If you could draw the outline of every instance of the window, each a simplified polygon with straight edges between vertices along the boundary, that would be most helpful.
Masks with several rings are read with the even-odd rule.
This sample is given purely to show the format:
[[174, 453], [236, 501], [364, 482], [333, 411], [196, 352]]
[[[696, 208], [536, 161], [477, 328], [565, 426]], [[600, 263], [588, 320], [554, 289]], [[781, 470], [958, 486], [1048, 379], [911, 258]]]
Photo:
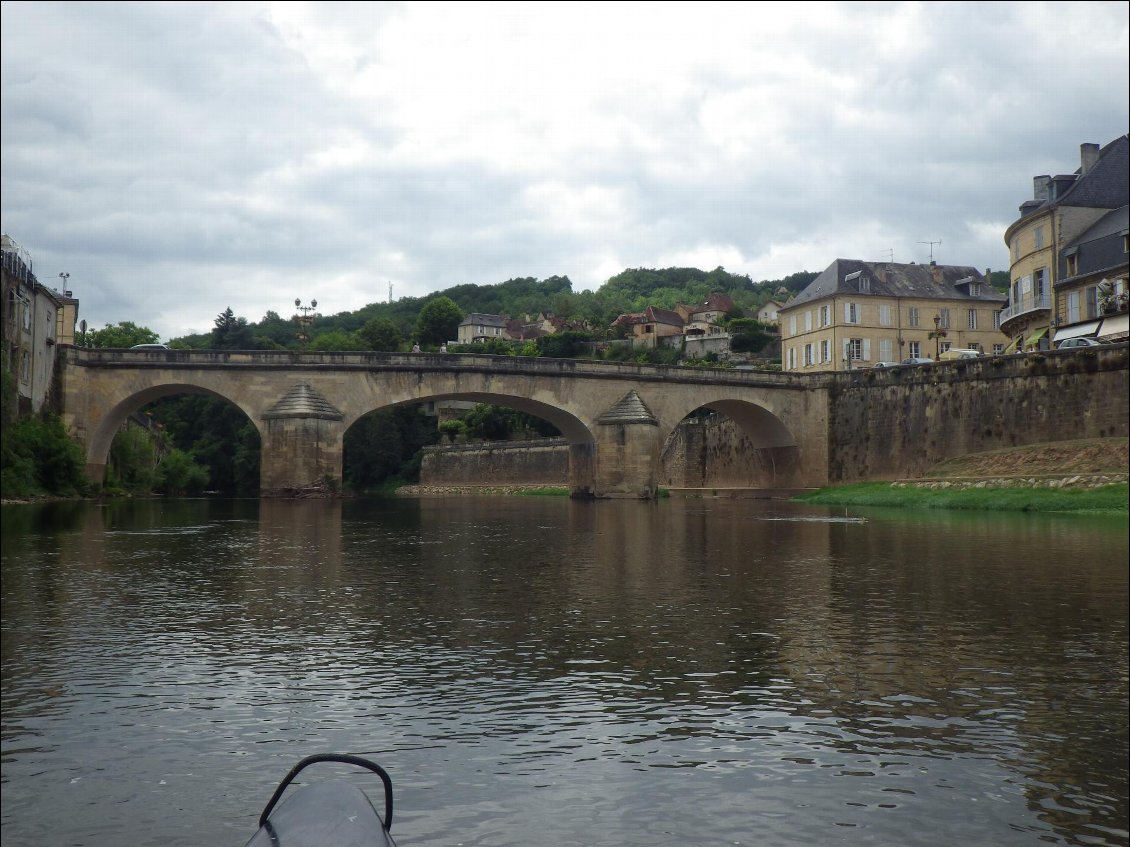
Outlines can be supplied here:
[[893, 341], [890, 339], [880, 339], [879, 344], [879, 360], [881, 361], [888, 362], [893, 361]]
[[939, 353], [943, 353], [948, 351], [952, 346], [951, 342], [947, 341], [940, 341], [938, 345], [938, 349]]
[[31, 312], [31, 307], [29, 301], [24, 301], [23, 304], [22, 317], [23, 329], [30, 332], [32, 323]]
[[789, 321], [789, 335], [794, 337], [797, 333], [797, 319], [795, 314], [790, 316]]
[[860, 323], [860, 308], [859, 304], [849, 302], [844, 304], [844, 322], [848, 324], [856, 324]]
[[787, 361], [787, 366], [789, 370], [796, 370], [796, 351], [794, 347], [788, 348]]
[[879, 315], [880, 325], [885, 326], [891, 326], [891, 306], [888, 304], [880, 304], [879, 309]]
[[813, 366], [813, 345], [810, 343], [804, 346], [804, 363], [805, 367]]
[[858, 290], [862, 293], [870, 293], [870, 278], [862, 275], [859, 279]]
[[910, 341], [908, 344], [908, 356], [914, 358], [921, 357], [921, 343], [917, 341]]
[[804, 331], [809, 333], [812, 329], [812, 323], [813, 315], [812, 311], [806, 311], [804, 314]]
[[20, 381], [27, 383], [30, 379], [30, 352], [25, 349], [21, 351], [20, 366]]
[[1040, 298], [1044, 297], [1047, 293], [1048, 268], [1044, 267], [1035, 271], [1033, 275], [1033, 292], [1035, 297]]
[[911, 327], [916, 327], [920, 326], [919, 307], [909, 307], [908, 312], [908, 325]]
[[831, 305], [825, 305], [820, 308], [820, 326], [825, 327], [830, 326], [832, 321], [831, 316]]
[[1086, 308], [1085, 314], [1088, 319], [1100, 316], [1098, 290], [1097, 286], [1089, 286], [1084, 289]]
[[858, 361], [863, 359], [863, 340], [858, 338], [852, 338], [847, 340], [847, 357], [853, 361]]
[[1066, 273], [1068, 277], [1078, 275], [1078, 256], [1074, 254], [1066, 257]]
[[967, 314], [967, 328], [971, 330], [977, 330], [977, 309], [968, 309]]
[[975, 297], [980, 295], [980, 283], [974, 282], [969, 284], [969, 295]]
[[939, 319], [938, 327], [942, 329], [950, 329], [950, 314], [948, 308], [941, 308], [938, 313]]
[[993, 310], [993, 328], [999, 330], [1001, 325], [1001, 320], [1002, 310]]
[[1079, 322], [1080, 318], [1080, 291], [1072, 291], [1067, 293], [1067, 324]]
[[1039, 226], [1034, 231], [1034, 245], [1035, 249], [1041, 249], [1044, 245], [1044, 231], [1043, 226]]
[[1004, 348], [1004, 343], [994, 343], [992, 347], [992, 351], [994, 355], [999, 355], [1003, 354]]

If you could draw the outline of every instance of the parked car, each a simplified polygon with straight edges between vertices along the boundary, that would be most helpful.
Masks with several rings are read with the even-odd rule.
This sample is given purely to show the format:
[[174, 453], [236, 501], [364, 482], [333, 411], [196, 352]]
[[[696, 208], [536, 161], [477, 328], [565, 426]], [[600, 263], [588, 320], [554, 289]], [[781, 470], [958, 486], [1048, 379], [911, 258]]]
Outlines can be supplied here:
[[167, 350], [171, 349], [167, 345], [160, 343], [147, 343], [145, 344], [141, 344], [135, 345], [130, 348], [132, 350]]
[[1101, 346], [1106, 343], [1096, 338], [1084, 336], [1080, 337], [1069, 338], [1057, 343], [1057, 349], [1063, 349], [1083, 347]]
[[872, 367], [877, 368], [897, 367], [901, 363], [894, 361], [876, 361]]
[[968, 348], [951, 348], [941, 353], [938, 361], [947, 361], [978, 358], [983, 355], [979, 350]]
[[934, 359], [927, 357], [909, 357], [902, 360], [902, 365], [916, 365], [933, 363]]

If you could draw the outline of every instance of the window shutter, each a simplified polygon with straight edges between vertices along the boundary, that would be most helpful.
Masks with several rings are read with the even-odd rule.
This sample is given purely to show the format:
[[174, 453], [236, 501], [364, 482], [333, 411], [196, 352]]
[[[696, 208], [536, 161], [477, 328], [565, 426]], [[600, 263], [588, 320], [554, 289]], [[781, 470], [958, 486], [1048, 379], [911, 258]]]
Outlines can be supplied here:
[[871, 357], [870, 348], [870, 338], [864, 338], [862, 344], [862, 358], [866, 361], [870, 361]]

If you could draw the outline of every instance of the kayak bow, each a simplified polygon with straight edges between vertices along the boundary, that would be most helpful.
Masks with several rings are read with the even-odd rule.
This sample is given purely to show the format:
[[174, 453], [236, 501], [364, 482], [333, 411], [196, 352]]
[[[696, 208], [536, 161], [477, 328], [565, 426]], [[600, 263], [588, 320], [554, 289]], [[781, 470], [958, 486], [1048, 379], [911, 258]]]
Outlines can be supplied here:
[[[302, 759], [281, 782], [260, 816], [258, 830], [245, 847], [396, 847], [390, 832], [393, 812], [392, 780], [382, 767], [360, 757], [342, 754], [317, 754]], [[298, 789], [284, 803], [278, 804], [285, 790], [303, 769], [310, 765], [324, 762], [344, 763], [364, 768], [379, 776], [384, 787], [385, 810], [383, 820], [365, 793], [349, 782], [334, 780], [306, 785]]]

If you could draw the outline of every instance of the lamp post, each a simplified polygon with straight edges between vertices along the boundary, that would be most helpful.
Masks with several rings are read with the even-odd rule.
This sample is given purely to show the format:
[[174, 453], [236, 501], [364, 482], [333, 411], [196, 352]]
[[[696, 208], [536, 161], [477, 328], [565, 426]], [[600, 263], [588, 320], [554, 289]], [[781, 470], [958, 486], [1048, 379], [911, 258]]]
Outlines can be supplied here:
[[934, 336], [936, 346], [935, 357], [936, 362], [940, 357], [940, 315], [935, 315], [933, 319], [935, 327]]
[[296, 309], [303, 314], [295, 316], [294, 320], [299, 324], [299, 330], [297, 334], [297, 338], [300, 343], [304, 345], [309, 341], [309, 335], [307, 329], [313, 319], [310, 313], [314, 312], [317, 306], [317, 300], [311, 300], [310, 306], [303, 306], [300, 299], [296, 298], [294, 302]]

